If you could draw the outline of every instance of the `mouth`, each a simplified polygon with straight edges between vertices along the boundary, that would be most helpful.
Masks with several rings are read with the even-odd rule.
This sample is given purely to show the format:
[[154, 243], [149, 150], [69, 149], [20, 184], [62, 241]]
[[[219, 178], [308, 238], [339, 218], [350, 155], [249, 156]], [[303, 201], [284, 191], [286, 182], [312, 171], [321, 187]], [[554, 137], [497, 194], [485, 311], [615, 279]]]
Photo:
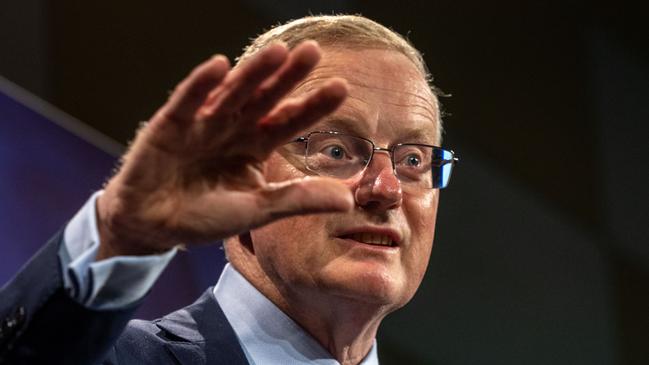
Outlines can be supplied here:
[[340, 238], [353, 240], [359, 242], [366, 244], [377, 246], [396, 247], [396, 243], [389, 236], [381, 234], [369, 233], [353, 233], [355, 234], [344, 235]]

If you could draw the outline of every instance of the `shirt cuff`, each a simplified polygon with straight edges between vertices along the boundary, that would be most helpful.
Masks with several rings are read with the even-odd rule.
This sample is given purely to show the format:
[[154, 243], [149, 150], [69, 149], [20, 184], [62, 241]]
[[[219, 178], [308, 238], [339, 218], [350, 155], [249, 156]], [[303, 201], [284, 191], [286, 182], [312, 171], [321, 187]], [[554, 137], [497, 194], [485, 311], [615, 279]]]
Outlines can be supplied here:
[[65, 228], [63, 242], [59, 251], [59, 255], [65, 290], [71, 298], [88, 308], [98, 310], [109, 310], [123, 308], [143, 298], [151, 288], [166, 266], [175, 255], [177, 249], [172, 249], [162, 254], [142, 256], [119, 256], [100, 261], [95, 261], [98, 252], [100, 240], [98, 230], [96, 216], [96, 200], [103, 193], [100, 191], [93, 194]]

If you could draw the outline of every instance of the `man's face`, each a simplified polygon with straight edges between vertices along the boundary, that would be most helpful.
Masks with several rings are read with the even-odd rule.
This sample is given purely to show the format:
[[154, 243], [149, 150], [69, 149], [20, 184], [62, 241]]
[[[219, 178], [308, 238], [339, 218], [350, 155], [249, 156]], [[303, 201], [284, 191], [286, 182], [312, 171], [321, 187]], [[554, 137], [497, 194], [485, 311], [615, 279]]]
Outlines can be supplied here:
[[[348, 213], [301, 216], [281, 220], [251, 232], [254, 250], [264, 272], [284, 295], [298, 300], [325, 295], [380, 305], [392, 310], [402, 306], [413, 296], [423, 277], [432, 247], [439, 192], [432, 189], [413, 191], [403, 187], [394, 174], [388, 153], [377, 152], [364, 172], [344, 181], [353, 192], [356, 203], [354, 210]], [[379, 147], [390, 147], [396, 144], [409, 142], [437, 145], [437, 103], [426, 82], [409, 59], [396, 51], [376, 50], [356, 51], [324, 48], [321, 63], [290, 96], [301, 96], [332, 77], [344, 77], [349, 83], [349, 97], [336, 112], [305, 132], [333, 130], [370, 139]], [[303, 160], [288, 150], [273, 154], [266, 166], [265, 173], [268, 181], [281, 181], [312, 174], [303, 166]], [[392, 246], [377, 245], [376, 241], [385, 237], [395, 242]]]

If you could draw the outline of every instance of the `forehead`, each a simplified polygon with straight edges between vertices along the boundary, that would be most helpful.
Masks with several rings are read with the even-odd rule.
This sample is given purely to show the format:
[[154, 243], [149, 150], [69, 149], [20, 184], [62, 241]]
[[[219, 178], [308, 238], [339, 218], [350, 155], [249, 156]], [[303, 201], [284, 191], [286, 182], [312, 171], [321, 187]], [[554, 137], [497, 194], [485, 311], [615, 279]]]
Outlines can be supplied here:
[[353, 50], [324, 47], [321, 61], [308, 77], [295, 89], [293, 95], [306, 93], [333, 77], [345, 78], [349, 86], [348, 98], [338, 110], [313, 128], [323, 128], [340, 129], [344, 131], [392, 143], [396, 140], [411, 138], [408, 142], [415, 142], [435, 144], [439, 141], [439, 119], [438, 104], [424, 77], [408, 57], [397, 51], [378, 49]]

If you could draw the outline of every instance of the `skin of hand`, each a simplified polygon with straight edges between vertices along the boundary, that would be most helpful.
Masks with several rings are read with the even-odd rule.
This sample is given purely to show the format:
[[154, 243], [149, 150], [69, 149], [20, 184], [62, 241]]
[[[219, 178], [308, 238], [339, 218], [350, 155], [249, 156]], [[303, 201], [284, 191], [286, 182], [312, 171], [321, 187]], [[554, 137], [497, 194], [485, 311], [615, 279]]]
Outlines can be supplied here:
[[232, 70], [226, 57], [218, 55], [198, 66], [176, 88], [169, 99], [139, 131], [129, 150], [123, 157], [121, 168], [109, 181], [97, 202], [98, 223], [101, 242], [97, 260], [120, 255], [139, 255], [163, 252], [179, 244], [199, 244], [225, 238], [288, 216], [317, 213], [350, 211], [355, 203], [348, 186], [334, 179], [319, 177], [298, 178], [280, 182], [266, 182], [263, 172], [265, 162], [276, 148], [288, 142], [298, 133], [336, 110], [347, 97], [347, 82], [340, 78], [332, 78], [306, 95], [284, 98], [319, 62], [322, 53], [316, 42], [306, 41], [290, 51], [281, 43], [271, 45]]

